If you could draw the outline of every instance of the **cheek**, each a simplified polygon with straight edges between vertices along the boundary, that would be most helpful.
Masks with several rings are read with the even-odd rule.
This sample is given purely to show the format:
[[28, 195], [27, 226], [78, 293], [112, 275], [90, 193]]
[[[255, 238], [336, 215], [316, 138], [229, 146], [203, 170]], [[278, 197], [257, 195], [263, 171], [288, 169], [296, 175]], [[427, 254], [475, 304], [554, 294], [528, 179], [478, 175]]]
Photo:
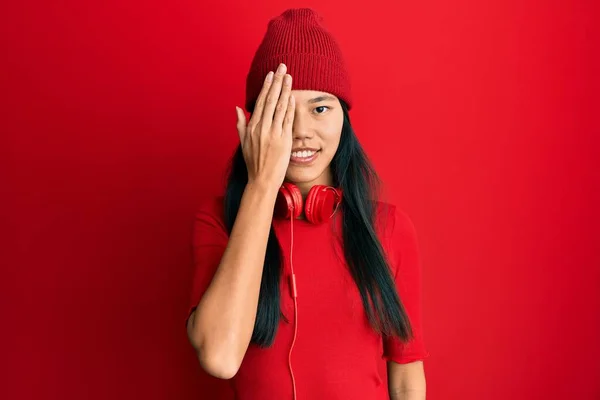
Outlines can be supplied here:
[[327, 127], [323, 129], [322, 138], [326, 152], [332, 156], [336, 152], [340, 142], [342, 126], [342, 121], [332, 121]]
[[333, 158], [333, 157], [337, 151], [337, 150], [339, 146], [340, 138], [339, 134], [335, 136], [331, 137], [327, 144], [327, 154], [329, 159]]

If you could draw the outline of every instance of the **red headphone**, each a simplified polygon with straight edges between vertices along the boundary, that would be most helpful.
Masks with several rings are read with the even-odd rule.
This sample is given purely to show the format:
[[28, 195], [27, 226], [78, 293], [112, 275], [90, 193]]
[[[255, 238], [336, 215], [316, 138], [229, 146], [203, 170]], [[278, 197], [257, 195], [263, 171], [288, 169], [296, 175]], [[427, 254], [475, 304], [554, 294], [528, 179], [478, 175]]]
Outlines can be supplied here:
[[302, 199], [302, 195], [298, 187], [292, 183], [288, 182], [284, 182], [279, 191], [275, 206], [275, 217], [285, 219], [296, 218], [301, 215], [303, 208], [307, 220], [314, 224], [321, 224], [331, 217], [335, 213], [341, 202], [342, 196], [341, 190], [332, 186], [320, 185], [315, 185], [310, 189], [304, 205]]
[[334, 215], [341, 202], [342, 197], [342, 193], [340, 189], [331, 186], [323, 185], [315, 185], [311, 187], [307, 196], [305, 203], [303, 204], [301, 191], [297, 186], [289, 182], [284, 182], [279, 190], [274, 211], [274, 217], [281, 219], [289, 219], [291, 223], [290, 226], [291, 242], [290, 249], [290, 283], [291, 291], [294, 303], [294, 333], [288, 356], [288, 364], [292, 382], [293, 400], [296, 400], [296, 384], [293, 370], [291, 357], [297, 335], [298, 316], [297, 291], [293, 263], [293, 221], [301, 214], [304, 208], [306, 219], [313, 224], [320, 224], [324, 222]]

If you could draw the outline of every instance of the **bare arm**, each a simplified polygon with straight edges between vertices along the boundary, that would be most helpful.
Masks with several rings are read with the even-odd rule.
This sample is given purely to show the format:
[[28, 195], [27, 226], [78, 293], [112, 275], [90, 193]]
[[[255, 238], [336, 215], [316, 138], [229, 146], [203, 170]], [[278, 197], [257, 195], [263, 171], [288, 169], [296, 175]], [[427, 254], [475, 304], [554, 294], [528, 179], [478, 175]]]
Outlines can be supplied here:
[[286, 73], [286, 66], [281, 64], [276, 74], [268, 74], [248, 125], [241, 109], [237, 108], [238, 121], [237, 126], [244, 158], [248, 172], [248, 180], [226, 248], [211, 282], [188, 321], [188, 336], [192, 346], [196, 349], [201, 366], [210, 374], [227, 380], [236, 374], [248, 347], [254, 329], [267, 243], [278, 191], [285, 177], [291, 153], [292, 141], [292, 128], [295, 109], [295, 102], [291, 92], [291, 76]]
[[254, 326], [266, 248], [277, 192], [273, 189], [273, 185], [262, 185], [254, 184], [246, 187], [227, 247], [212, 281], [188, 322], [188, 335], [191, 343], [197, 351], [201, 365], [209, 374], [226, 379], [235, 375], [249, 344]]
[[400, 364], [392, 361], [387, 362], [388, 376], [388, 387], [391, 400], [426, 400], [426, 381], [424, 372], [423, 361], [417, 361], [404, 364]]

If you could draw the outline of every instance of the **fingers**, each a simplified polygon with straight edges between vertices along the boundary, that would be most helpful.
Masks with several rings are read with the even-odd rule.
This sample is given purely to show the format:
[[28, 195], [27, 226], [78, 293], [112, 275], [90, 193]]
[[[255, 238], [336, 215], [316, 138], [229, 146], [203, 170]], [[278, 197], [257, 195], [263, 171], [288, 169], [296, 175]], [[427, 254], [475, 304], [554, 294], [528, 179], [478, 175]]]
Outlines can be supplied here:
[[273, 81], [269, 90], [266, 96], [262, 118], [264, 124], [271, 125], [273, 120], [275, 109], [279, 101], [282, 86], [282, 82], [287, 70], [286, 64], [280, 64], [273, 78]]
[[239, 136], [240, 142], [243, 145], [246, 132], [246, 117], [242, 109], [236, 106], [237, 120], [237, 128]]
[[272, 84], [274, 73], [270, 71], [265, 78], [263, 86], [256, 101], [254, 109], [251, 116], [249, 124], [252, 125], [256, 125], [261, 118], [263, 113], [263, 109], [266, 97]]
[[290, 94], [287, 108], [283, 122], [282, 136], [292, 132], [295, 112], [295, 97]]
[[292, 81], [292, 77], [288, 74], [286, 74], [283, 79], [283, 84], [280, 97], [275, 108], [275, 114], [273, 118], [273, 127], [281, 127], [289, 105], [289, 100], [291, 92]]

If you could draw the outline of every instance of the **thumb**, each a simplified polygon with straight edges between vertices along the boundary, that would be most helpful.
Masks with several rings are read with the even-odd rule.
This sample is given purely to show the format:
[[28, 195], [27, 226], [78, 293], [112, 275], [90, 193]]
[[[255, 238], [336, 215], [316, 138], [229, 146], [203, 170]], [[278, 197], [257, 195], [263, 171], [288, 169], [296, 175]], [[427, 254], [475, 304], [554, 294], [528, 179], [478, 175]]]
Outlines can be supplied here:
[[242, 109], [236, 106], [237, 122], [237, 128], [239, 136], [240, 142], [241, 144], [242, 142], [243, 145], [246, 132], [246, 117]]

